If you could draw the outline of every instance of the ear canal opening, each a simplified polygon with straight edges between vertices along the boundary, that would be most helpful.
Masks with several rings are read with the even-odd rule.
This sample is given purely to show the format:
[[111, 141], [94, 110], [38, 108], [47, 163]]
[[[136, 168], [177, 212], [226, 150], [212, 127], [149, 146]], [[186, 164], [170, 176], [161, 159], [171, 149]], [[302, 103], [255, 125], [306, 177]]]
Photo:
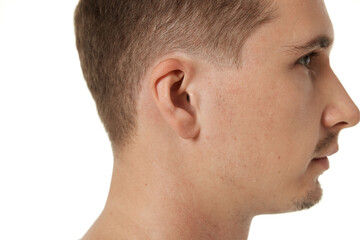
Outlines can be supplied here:
[[189, 103], [190, 103], [190, 97], [188, 93], [186, 97], [186, 98]]

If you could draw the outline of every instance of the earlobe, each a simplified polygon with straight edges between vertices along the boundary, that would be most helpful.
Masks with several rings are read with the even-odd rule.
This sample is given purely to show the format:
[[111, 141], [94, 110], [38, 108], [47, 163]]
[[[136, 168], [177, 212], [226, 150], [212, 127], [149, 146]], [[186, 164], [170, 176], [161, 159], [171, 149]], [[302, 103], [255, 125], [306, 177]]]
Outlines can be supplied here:
[[151, 74], [151, 80], [153, 95], [156, 105], [167, 123], [179, 136], [185, 139], [190, 139], [194, 138], [199, 134], [200, 128], [197, 121], [196, 109], [193, 107], [189, 92], [189, 86], [192, 80], [190, 66], [186, 66], [187, 63], [177, 59], [168, 59], [159, 63], [153, 70]]

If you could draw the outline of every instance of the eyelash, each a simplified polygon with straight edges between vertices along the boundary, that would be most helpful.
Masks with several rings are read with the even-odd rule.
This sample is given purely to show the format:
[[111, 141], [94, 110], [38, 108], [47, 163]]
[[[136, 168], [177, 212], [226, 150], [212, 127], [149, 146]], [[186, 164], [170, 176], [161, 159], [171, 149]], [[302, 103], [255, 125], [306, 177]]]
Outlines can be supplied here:
[[300, 58], [297, 62], [297, 64], [303, 65], [304, 66], [308, 69], [311, 69], [310, 65], [312, 61], [313, 58], [319, 55], [318, 52], [313, 51], [306, 55]]

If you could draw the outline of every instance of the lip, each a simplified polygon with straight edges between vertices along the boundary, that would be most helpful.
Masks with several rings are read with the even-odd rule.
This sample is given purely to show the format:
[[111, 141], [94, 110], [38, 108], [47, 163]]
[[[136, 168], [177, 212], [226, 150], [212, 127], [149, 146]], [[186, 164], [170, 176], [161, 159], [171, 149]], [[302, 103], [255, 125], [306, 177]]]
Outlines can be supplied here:
[[327, 151], [320, 155], [314, 158], [313, 158], [311, 162], [321, 165], [324, 169], [324, 170], [328, 170], [330, 168], [330, 164], [328, 158], [330, 156], [334, 154], [338, 151], [339, 148], [337, 144], [332, 146], [331, 146]]
[[324, 157], [320, 158], [316, 158], [312, 160], [312, 162], [320, 165], [325, 169], [323, 170], [328, 170], [330, 168], [330, 164], [328, 159], [327, 157]]

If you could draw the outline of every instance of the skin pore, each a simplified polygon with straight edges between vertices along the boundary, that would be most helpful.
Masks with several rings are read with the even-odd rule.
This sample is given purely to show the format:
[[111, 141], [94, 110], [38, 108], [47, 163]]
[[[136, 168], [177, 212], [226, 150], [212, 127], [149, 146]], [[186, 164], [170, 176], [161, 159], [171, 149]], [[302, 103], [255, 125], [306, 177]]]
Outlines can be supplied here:
[[109, 197], [103, 212], [83, 239], [247, 239], [252, 218], [258, 214], [287, 212], [311, 207], [321, 199], [322, 191], [317, 178], [328, 168], [326, 162], [314, 160], [337, 152], [337, 136], [342, 129], [356, 125], [359, 120], [359, 112], [330, 67], [329, 56], [334, 34], [323, 0], [275, 0], [277, 18], [262, 26], [248, 39], [243, 48], [241, 67], [219, 66], [195, 56], [174, 52], [160, 58], [151, 66], [144, 77], [138, 101], [138, 129], [133, 142], [121, 150], [114, 149], [115, 162]]

